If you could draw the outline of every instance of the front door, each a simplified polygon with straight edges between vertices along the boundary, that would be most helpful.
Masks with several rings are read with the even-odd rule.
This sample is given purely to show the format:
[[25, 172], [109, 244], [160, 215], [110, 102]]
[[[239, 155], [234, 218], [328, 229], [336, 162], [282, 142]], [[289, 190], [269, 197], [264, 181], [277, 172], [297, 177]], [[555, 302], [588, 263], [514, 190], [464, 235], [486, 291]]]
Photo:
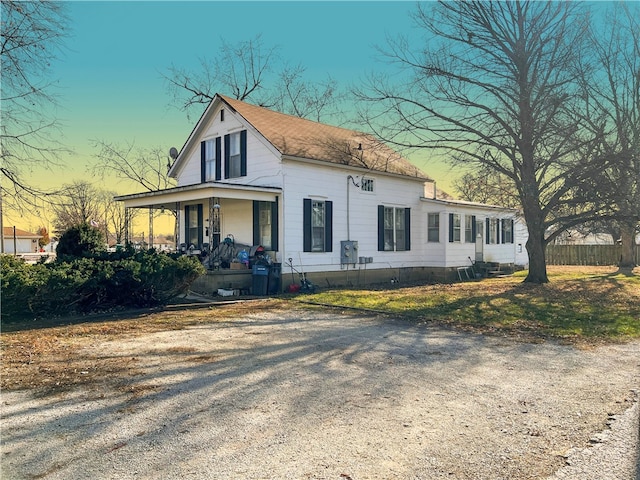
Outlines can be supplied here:
[[476, 228], [475, 251], [475, 260], [481, 262], [483, 261], [483, 256], [484, 234], [484, 222], [480, 221], [476, 221]]

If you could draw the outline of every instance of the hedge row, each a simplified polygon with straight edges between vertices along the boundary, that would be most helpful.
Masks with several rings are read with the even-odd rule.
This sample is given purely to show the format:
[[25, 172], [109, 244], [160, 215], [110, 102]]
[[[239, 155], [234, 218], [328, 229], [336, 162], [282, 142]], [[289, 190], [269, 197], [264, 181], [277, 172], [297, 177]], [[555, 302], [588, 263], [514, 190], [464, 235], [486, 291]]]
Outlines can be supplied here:
[[3, 322], [10, 322], [24, 319], [112, 310], [116, 308], [148, 307], [165, 304], [178, 295], [187, 291], [190, 285], [204, 270], [196, 257], [182, 256], [176, 258], [150, 250], [138, 252], [128, 251], [83, 258], [67, 258], [53, 263], [30, 265], [12, 256], [4, 255], [0, 257], [1, 270], [0, 283], [2, 307], [1, 317]]

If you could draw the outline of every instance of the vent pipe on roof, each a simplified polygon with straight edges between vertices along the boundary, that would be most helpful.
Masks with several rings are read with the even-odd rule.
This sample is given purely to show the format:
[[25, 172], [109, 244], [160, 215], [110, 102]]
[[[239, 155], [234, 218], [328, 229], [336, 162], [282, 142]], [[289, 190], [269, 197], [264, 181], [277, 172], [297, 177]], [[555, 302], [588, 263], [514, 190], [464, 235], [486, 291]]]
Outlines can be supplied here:
[[433, 199], [436, 199], [437, 193], [436, 181], [434, 179], [433, 184]]

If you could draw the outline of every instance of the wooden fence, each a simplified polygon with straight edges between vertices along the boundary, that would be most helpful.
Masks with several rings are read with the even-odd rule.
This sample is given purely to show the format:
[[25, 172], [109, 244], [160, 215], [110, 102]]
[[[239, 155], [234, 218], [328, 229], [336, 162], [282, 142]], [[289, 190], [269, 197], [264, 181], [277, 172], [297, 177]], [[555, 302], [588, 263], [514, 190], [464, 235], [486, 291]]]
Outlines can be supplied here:
[[[590, 265], [599, 266], [618, 265], [621, 257], [621, 245], [548, 245], [546, 249], [546, 261], [548, 265]], [[640, 264], [640, 245], [636, 245], [635, 250], [636, 264]]]

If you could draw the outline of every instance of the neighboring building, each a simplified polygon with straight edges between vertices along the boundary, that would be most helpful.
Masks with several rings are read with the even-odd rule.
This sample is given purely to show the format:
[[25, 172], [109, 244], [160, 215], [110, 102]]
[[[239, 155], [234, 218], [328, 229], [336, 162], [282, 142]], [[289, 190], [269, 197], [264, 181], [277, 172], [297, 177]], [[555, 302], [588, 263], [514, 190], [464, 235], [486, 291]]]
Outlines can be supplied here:
[[[164, 235], [153, 235], [153, 248], [162, 252], [171, 252], [175, 251], [175, 242], [169, 239]], [[149, 246], [149, 236], [136, 235], [138, 236], [133, 236], [128, 239], [130, 244], [136, 248], [147, 249]], [[109, 251], [116, 251], [119, 246], [123, 246], [118, 244], [114, 235], [110, 233], [109, 238], [108, 247]]]
[[[177, 213], [177, 248], [184, 251], [199, 252], [204, 258], [226, 238], [247, 246], [263, 245], [274, 262], [283, 264], [283, 276], [289, 271], [290, 263], [314, 282], [323, 286], [397, 279], [401, 281], [454, 280], [458, 269], [478, 260], [514, 265], [516, 258], [515, 211], [499, 207], [435, 197], [435, 183], [428, 176], [387, 146], [370, 135], [282, 114], [217, 94], [196, 125], [171, 167], [168, 175], [177, 179], [177, 188], [115, 197], [128, 208], [170, 209]], [[211, 271], [208, 286], [234, 284], [239, 277], [230, 277], [226, 271]]]
[[41, 237], [41, 235], [32, 233], [27, 231], [12, 227], [3, 227], [4, 254], [10, 254], [37, 253], [39, 249], [38, 241]]
[[[610, 245], [619, 244], [620, 242], [619, 238], [614, 239], [612, 235], [607, 233], [591, 233], [585, 234], [576, 230], [570, 230], [565, 232], [564, 232], [554, 239], [553, 244], [560, 245]], [[640, 246], [640, 233], [635, 236], [635, 244]]]

